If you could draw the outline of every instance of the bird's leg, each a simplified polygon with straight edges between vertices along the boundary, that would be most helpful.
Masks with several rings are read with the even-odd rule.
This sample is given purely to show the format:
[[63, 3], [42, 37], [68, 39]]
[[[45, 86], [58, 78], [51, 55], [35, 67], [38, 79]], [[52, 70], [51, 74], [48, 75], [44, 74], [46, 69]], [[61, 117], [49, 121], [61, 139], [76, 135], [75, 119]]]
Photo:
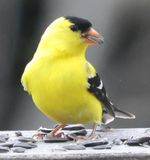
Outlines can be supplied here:
[[75, 141], [82, 140], [91, 140], [97, 138], [96, 133], [97, 124], [95, 122], [92, 129], [92, 133], [91, 131], [90, 135], [86, 136], [77, 136], [73, 138]]
[[32, 138], [37, 140], [41, 140], [46, 136], [49, 138], [53, 136], [60, 137], [63, 135], [63, 132], [61, 132], [57, 134], [58, 131], [66, 125], [63, 124], [61, 124], [59, 125], [53, 129], [50, 133], [47, 134], [40, 131], [36, 131], [38, 132], [36, 133], [32, 136]]
[[96, 132], [97, 124], [95, 123], [94, 122], [93, 127], [91, 134], [87, 137], [90, 139], [92, 139], [96, 137]]
[[[60, 132], [59, 134], [58, 131], [59, 131], [66, 125], [63, 124], [58, 125], [56, 128], [53, 129], [49, 134], [47, 134], [47, 137], [49, 138], [53, 136], [56, 136], [56, 137], [61, 137], [64, 133], [63, 132]], [[57, 134], [58, 133], [58, 134]]]

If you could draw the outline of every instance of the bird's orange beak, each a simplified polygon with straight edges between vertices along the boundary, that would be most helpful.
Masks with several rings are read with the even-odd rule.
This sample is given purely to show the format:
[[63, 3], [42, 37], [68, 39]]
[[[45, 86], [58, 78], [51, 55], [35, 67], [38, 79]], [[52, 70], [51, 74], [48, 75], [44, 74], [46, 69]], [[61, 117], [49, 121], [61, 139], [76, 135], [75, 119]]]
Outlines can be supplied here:
[[95, 45], [100, 44], [104, 42], [104, 40], [103, 36], [100, 35], [95, 29], [91, 27], [89, 30], [83, 33], [82, 33], [81, 37], [85, 40], [84, 41], [90, 45]]

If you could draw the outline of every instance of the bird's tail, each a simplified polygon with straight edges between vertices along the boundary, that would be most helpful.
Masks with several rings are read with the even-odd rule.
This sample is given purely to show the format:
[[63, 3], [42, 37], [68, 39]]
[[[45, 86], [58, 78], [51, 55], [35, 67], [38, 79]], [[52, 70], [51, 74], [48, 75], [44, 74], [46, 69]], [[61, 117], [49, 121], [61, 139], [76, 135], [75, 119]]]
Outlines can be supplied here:
[[107, 100], [106, 98], [104, 102], [103, 111], [102, 122], [105, 124], [107, 124], [111, 122], [116, 118], [129, 119], [134, 119], [136, 118], [135, 115], [129, 112], [121, 110], [122, 109], [118, 108], [115, 106], [114, 105], [109, 99], [107, 96]]
[[121, 109], [116, 107], [113, 105], [112, 107], [114, 111], [115, 115], [116, 118], [129, 119], [134, 119], [137, 117], [135, 115], [129, 112], [121, 110]]

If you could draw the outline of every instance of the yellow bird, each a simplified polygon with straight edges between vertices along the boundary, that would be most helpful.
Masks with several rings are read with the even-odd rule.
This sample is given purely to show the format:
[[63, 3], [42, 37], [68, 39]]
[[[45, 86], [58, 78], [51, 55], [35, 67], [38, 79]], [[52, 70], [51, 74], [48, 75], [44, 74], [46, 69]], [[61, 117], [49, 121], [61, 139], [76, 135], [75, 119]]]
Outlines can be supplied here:
[[68, 124], [81, 123], [90, 123], [94, 124], [93, 131], [89, 137], [93, 137], [96, 129], [96, 125], [102, 123], [108, 123], [114, 120], [115, 117], [124, 118], [136, 118], [132, 113], [122, 111], [118, 109], [112, 104], [107, 96], [104, 86], [101, 79], [96, 72], [94, 68], [86, 59], [85, 55], [87, 49], [89, 45], [95, 45], [102, 42], [103, 38], [92, 26], [91, 22], [85, 19], [69, 16], [61, 17], [57, 19], [49, 25], [42, 37], [40, 41], [37, 49], [32, 59], [25, 68], [21, 81], [24, 88], [31, 95], [34, 102], [41, 112], [51, 119], [61, 124], [53, 130], [49, 135], [56, 135], [61, 128]]

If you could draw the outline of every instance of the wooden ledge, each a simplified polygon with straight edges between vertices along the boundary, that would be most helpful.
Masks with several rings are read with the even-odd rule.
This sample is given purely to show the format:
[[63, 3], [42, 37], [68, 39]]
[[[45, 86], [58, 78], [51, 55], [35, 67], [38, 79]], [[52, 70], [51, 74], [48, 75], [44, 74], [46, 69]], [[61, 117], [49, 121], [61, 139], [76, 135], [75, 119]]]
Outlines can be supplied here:
[[[9, 152], [5, 153], [0, 153], [0, 160], [5, 160], [9, 159], [22, 160], [20, 159], [29, 160], [82, 160], [111, 160], [136, 160], [149, 160], [150, 158], [150, 147], [142, 146], [129, 146], [125, 144], [117, 145], [113, 145], [111, 149], [100, 149], [100, 150], [89, 147], [83, 150], [67, 150], [62, 147], [65, 145], [69, 145], [76, 144], [76, 142], [68, 141], [69, 142], [56, 143], [52, 143], [36, 142], [37, 146], [36, 148], [28, 149], [23, 153], [14, 153], [11, 149]], [[102, 138], [108, 138], [109, 141], [113, 141], [115, 139], [131, 139], [131, 137], [135, 138], [144, 136], [149, 138], [150, 134], [150, 128], [137, 128], [135, 129], [113, 129], [102, 132], [96, 131], [100, 133]], [[10, 140], [7, 141], [12, 141], [16, 138], [15, 131], [2, 131], [1, 130], [0, 135], [5, 134], [9, 134]], [[21, 131], [24, 137], [31, 137], [35, 131]]]

